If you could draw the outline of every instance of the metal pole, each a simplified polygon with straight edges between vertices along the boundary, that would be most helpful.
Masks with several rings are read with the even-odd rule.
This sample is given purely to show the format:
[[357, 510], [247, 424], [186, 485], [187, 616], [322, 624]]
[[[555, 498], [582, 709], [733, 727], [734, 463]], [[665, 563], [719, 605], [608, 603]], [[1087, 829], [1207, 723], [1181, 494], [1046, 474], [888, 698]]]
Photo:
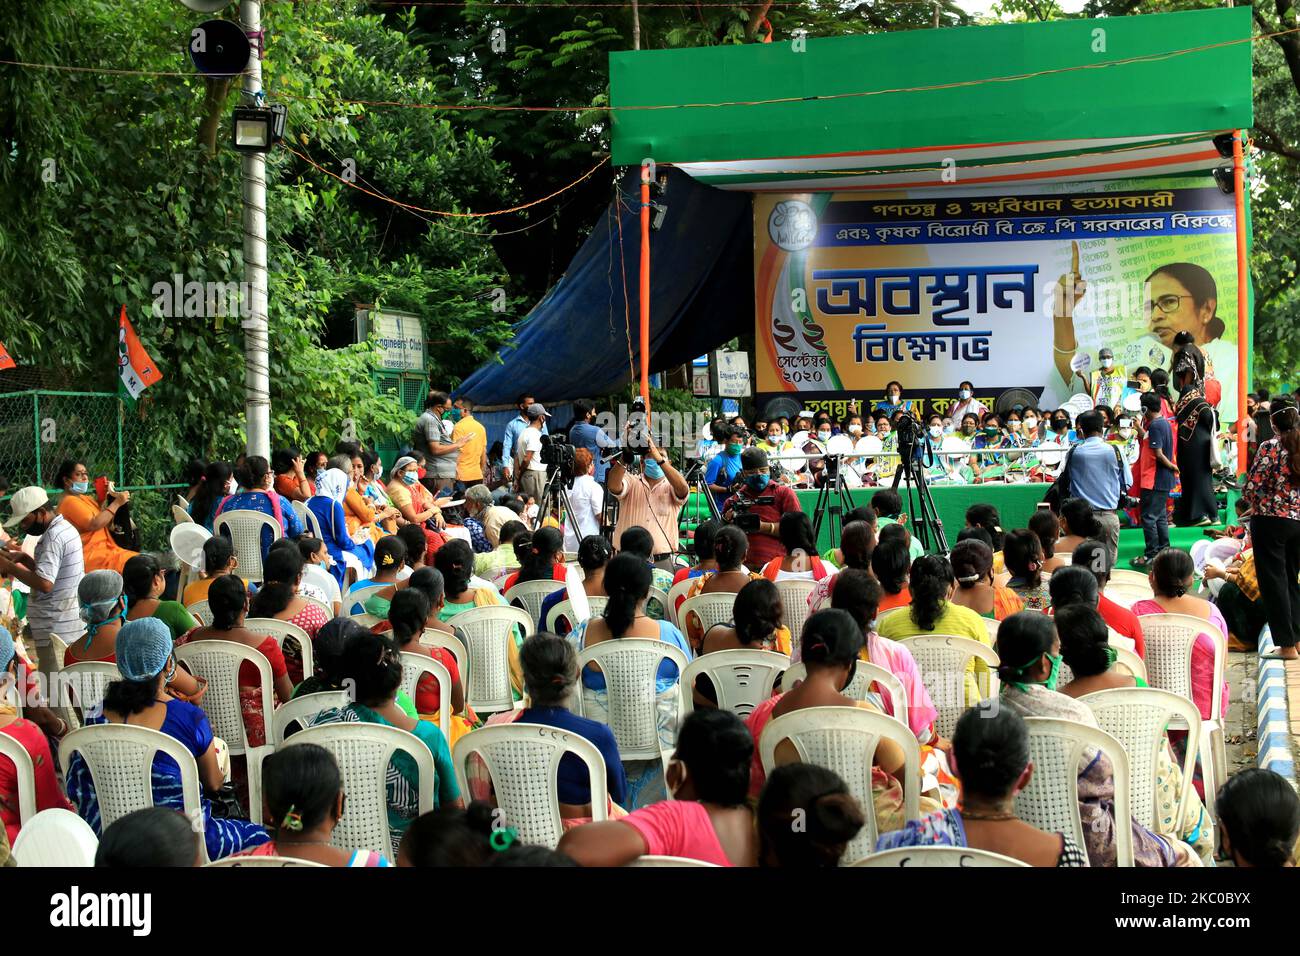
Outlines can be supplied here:
[[646, 421], [649, 425], [650, 401], [649, 386], [650, 346], [650, 189], [651, 177], [649, 163], [642, 163], [641, 174], [640, 197], [641, 201], [640, 216], [640, 255], [639, 294], [640, 394], [646, 406]]
[[1249, 340], [1248, 285], [1250, 278], [1247, 260], [1247, 246], [1245, 204], [1245, 175], [1243, 142], [1244, 130], [1238, 129], [1233, 132], [1233, 159], [1236, 227], [1238, 340], [1237, 393], [1237, 441], [1238, 451], [1236, 472], [1238, 476], [1245, 473], [1247, 465], [1247, 431], [1246, 394], [1251, 384], [1248, 379], [1248, 355], [1251, 344]]
[[[243, 203], [243, 256], [248, 296], [248, 316], [242, 323], [245, 334], [245, 380], [246, 454], [270, 458], [269, 338], [268, 333], [265, 153], [244, 153], [242, 159]], [[243, 91], [251, 97], [262, 91], [261, 53], [263, 48], [261, 33], [261, 0], [240, 0], [240, 15], [243, 28], [253, 41], [252, 52], [243, 82]]]

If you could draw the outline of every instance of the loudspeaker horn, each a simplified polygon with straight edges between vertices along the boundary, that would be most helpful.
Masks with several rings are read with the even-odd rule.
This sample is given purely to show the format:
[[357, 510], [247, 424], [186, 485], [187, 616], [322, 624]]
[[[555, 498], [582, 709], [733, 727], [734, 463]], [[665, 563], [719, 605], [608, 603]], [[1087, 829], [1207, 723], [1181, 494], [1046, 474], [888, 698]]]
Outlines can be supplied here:
[[251, 56], [251, 45], [242, 28], [228, 20], [215, 19], [203, 22], [192, 31], [187, 44], [191, 60], [199, 74], [236, 76], [244, 71]]
[[189, 9], [197, 12], [206, 13], [214, 13], [220, 10], [229, 4], [233, 0], [179, 0], [183, 5]]

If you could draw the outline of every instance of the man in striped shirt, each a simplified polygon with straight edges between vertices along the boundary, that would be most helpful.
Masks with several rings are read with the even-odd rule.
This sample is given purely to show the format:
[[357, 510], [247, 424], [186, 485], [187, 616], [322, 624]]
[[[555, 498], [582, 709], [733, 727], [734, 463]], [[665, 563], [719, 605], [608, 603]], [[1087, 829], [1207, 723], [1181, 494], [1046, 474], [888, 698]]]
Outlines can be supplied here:
[[642, 527], [651, 534], [653, 541], [651, 561], [655, 563], [669, 561], [678, 550], [679, 516], [689, 494], [689, 486], [670, 461], [668, 455], [647, 436], [648, 447], [643, 459], [642, 474], [628, 474], [621, 460], [616, 460], [608, 473], [608, 492], [619, 501], [613, 545], [622, 551], [622, 534], [632, 527]]
[[86, 631], [80, 619], [77, 594], [84, 568], [81, 538], [76, 528], [50, 508], [47, 493], [41, 487], [26, 487], [17, 492], [11, 500], [12, 515], [5, 523], [6, 529], [18, 528], [22, 535], [39, 536], [34, 557], [27, 555], [13, 542], [7, 542], [5, 551], [0, 554], [0, 576], [12, 576], [32, 589], [27, 612], [28, 626], [38, 658], [38, 669], [48, 674], [58, 669], [50, 642], [53, 634], [70, 643]]

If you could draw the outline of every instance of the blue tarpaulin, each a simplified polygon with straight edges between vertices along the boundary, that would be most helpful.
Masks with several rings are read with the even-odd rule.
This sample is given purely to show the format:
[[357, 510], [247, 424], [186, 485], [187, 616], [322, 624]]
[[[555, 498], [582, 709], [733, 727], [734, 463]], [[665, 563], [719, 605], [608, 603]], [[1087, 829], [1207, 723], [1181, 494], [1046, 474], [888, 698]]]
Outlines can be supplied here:
[[[525, 390], [544, 403], [614, 393], [639, 373], [639, 169], [632, 169], [622, 179], [618, 201], [611, 203], [567, 269], [566, 274], [516, 327], [514, 341], [502, 349], [498, 357], [473, 373], [456, 392], [486, 406], [509, 405]], [[668, 208], [660, 230], [651, 232], [651, 369], [657, 371], [678, 366], [753, 328], [752, 212], [749, 194], [724, 192], [701, 184], [674, 169], [669, 169], [667, 190], [654, 200]]]

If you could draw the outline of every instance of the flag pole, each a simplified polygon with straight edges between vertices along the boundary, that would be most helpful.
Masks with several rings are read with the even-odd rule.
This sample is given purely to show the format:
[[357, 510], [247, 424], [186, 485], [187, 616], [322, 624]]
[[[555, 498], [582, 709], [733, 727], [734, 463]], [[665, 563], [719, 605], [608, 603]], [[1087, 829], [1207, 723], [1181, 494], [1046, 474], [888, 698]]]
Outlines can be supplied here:
[[640, 323], [640, 394], [646, 406], [647, 423], [649, 421], [650, 405], [649, 382], [650, 341], [650, 164], [647, 160], [641, 165], [640, 206], [640, 231], [641, 235], [640, 258], [639, 305]]
[[[242, 155], [243, 207], [243, 259], [249, 299], [248, 316], [244, 319], [246, 454], [270, 458], [270, 423], [268, 307], [265, 154], [261, 152], [247, 152]], [[256, 37], [243, 79], [243, 92], [251, 97], [262, 92], [262, 53], [261, 0], [240, 0], [240, 16], [245, 32]]]

